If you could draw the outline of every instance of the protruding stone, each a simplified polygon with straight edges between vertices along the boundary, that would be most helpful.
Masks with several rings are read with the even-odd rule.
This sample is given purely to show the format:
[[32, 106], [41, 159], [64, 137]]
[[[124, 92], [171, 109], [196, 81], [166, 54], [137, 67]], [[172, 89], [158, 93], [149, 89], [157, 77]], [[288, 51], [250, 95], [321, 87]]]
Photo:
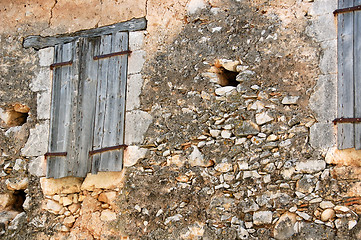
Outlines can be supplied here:
[[329, 208], [325, 210], [324, 210], [321, 215], [321, 220], [325, 222], [326, 222], [334, 218], [335, 216], [335, 211], [333, 209]]
[[262, 125], [266, 123], [270, 122], [274, 120], [275, 119], [266, 112], [264, 112], [256, 114], [256, 122], [258, 125]]
[[215, 166], [215, 170], [221, 172], [228, 172], [232, 170], [233, 168], [232, 164], [230, 163], [220, 163]]
[[296, 232], [295, 233], [296, 214], [288, 212], [287, 212], [283, 214], [276, 223], [275, 225], [274, 232], [274, 238], [277, 239], [283, 240], [284, 239], [288, 239], [293, 236]]
[[96, 189], [110, 189], [121, 188], [123, 185], [125, 178], [125, 169], [124, 169], [120, 172], [98, 172], [98, 174], [91, 174], [89, 173], [85, 179], [81, 187], [82, 190], [93, 191]]
[[253, 214], [253, 223], [256, 225], [271, 224], [272, 222], [272, 212], [270, 211], [258, 211]]

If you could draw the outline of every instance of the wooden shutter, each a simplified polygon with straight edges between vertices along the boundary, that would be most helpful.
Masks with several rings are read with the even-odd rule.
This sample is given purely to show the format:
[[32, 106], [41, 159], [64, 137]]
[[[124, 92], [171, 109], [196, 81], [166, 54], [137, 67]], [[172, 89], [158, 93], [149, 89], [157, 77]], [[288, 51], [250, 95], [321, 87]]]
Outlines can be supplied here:
[[[351, 11], [337, 14], [338, 22], [338, 109], [337, 118], [357, 118], [361, 117], [361, 97], [359, 93], [361, 86], [361, 42], [360, 44], [361, 38], [361, 12], [359, 11]], [[361, 123], [339, 123], [337, 126], [337, 143], [338, 149], [354, 148], [361, 149]], [[361, 4], [361, 0], [339, 0], [339, 9], [356, 6]]]
[[[50, 127], [50, 135], [48, 151], [51, 155], [47, 156], [47, 177], [61, 178], [62, 177], [73, 175], [73, 162], [69, 157], [69, 149], [74, 147], [74, 139], [72, 138], [74, 111], [76, 110], [77, 98], [76, 94], [78, 86], [78, 77], [77, 50], [78, 42], [74, 41], [69, 43], [61, 44], [55, 46], [54, 64], [52, 65], [53, 73], [52, 95], [52, 99]], [[56, 156], [57, 153], [60, 156]]]
[[[96, 102], [94, 128], [93, 149], [94, 153], [92, 156], [92, 173], [96, 173], [99, 171], [119, 171], [122, 169], [123, 155], [123, 149], [116, 147], [123, 144], [124, 127], [125, 107], [126, 82], [127, 76], [127, 64], [128, 56], [126, 53], [128, 50], [128, 32], [117, 32], [112, 34], [101, 36], [95, 48], [97, 56], [104, 56], [97, 58], [98, 64], [97, 79]], [[100, 151], [108, 148], [113, 150], [102, 152]], [[96, 153], [97, 150], [101, 152]]]

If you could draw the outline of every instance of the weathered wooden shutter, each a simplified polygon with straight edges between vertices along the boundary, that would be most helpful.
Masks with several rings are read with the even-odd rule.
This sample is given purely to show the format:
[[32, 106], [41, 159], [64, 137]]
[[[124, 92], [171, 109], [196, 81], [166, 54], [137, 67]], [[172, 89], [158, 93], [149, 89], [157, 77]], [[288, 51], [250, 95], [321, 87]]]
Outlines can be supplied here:
[[77, 103], [78, 79], [78, 56], [77, 52], [78, 48], [78, 41], [74, 41], [69, 43], [61, 44], [55, 46], [54, 64], [50, 65], [53, 70], [52, 101], [50, 127], [50, 135], [47, 160], [47, 177], [61, 178], [62, 177], [73, 175], [74, 163], [69, 155], [69, 150], [74, 147], [74, 143], [75, 139], [73, 137], [74, 126], [73, 121]]
[[117, 32], [112, 34], [101, 36], [96, 42], [95, 46], [96, 52], [95, 61], [98, 61], [96, 101], [94, 128], [93, 149], [91, 153], [92, 157], [92, 173], [96, 173], [99, 171], [119, 171], [122, 169], [123, 153], [123, 144], [125, 108], [126, 81], [127, 77], [128, 43], [128, 32]]
[[[361, 93], [360, 95], [361, 84], [361, 11], [342, 11], [337, 14], [338, 26], [338, 106], [337, 121], [337, 143], [338, 149], [354, 148], [361, 149], [361, 125], [356, 118], [361, 118]], [[342, 9], [356, 6], [361, 4], [361, 0], [339, 0], [339, 8]]]

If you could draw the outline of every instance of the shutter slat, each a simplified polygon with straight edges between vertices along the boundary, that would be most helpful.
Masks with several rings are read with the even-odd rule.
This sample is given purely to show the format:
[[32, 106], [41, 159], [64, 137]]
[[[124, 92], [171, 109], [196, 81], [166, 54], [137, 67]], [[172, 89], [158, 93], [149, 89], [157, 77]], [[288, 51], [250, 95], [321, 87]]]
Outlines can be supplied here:
[[[349, 118], [354, 117], [354, 100], [353, 96], [354, 92], [353, 73], [353, 13], [338, 14], [338, 112], [337, 114], [338, 118], [344, 117]], [[337, 124], [338, 129], [337, 144], [339, 149], [354, 148], [354, 127], [352, 123]], [[352, 6], [353, 1], [345, 0], [339, 0], [339, 8]]]
[[[67, 152], [69, 147], [68, 143], [69, 139], [70, 125], [72, 113], [72, 104], [74, 100], [74, 83], [73, 76], [75, 64], [55, 68], [53, 76], [53, 86], [52, 111], [50, 124], [51, 132], [50, 137], [49, 152]], [[59, 178], [71, 175], [69, 172], [69, 162], [68, 157], [49, 157], [48, 163], [47, 177]], [[74, 42], [55, 47], [55, 63], [73, 60]]]
[[[97, 79], [97, 86], [96, 101], [97, 101], [95, 113], [94, 130], [93, 149], [102, 149], [102, 140], [104, 136], [104, 120], [106, 108], [107, 84], [107, 74], [109, 62], [109, 58], [106, 58], [99, 61]], [[101, 37], [100, 45], [99, 50], [99, 54], [106, 54], [110, 53], [111, 49], [111, 35], [106, 35]], [[92, 165], [92, 173], [98, 173], [99, 166], [101, 159], [101, 154], [97, 154], [93, 156]]]
[[[102, 148], [116, 146], [123, 143], [123, 134], [121, 134], [121, 129], [123, 129], [122, 113], [124, 113], [124, 101], [125, 94], [122, 92], [125, 90], [124, 85], [124, 77], [127, 73], [123, 71], [126, 67], [127, 55], [122, 55], [120, 56], [112, 56], [109, 60], [107, 80], [108, 84], [107, 86], [106, 109], [104, 123], [104, 134], [102, 144]], [[101, 154], [101, 161], [99, 167], [99, 171], [121, 171], [122, 167], [123, 148], [118, 150], [108, 151]], [[128, 33], [125, 32], [112, 34], [112, 45], [111, 52], [119, 52], [128, 50]]]
[[[361, 96], [360, 92], [361, 88], [361, 28], [361, 12], [359, 11], [355, 11], [354, 14], [354, 81], [355, 81], [354, 85], [355, 89], [354, 93], [355, 101], [355, 116], [353, 117], [361, 117]], [[354, 124], [355, 128], [355, 148], [360, 151], [361, 147], [361, 123], [356, 123]], [[361, 5], [361, 0], [355, 0], [355, 5]]]

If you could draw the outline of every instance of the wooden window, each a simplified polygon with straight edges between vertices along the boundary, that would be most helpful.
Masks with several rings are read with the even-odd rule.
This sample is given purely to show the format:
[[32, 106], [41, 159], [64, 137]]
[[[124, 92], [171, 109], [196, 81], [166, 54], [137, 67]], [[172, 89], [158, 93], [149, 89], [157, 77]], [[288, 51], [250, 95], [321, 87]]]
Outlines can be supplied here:
[[337, 14], [338, 42], [337, 46], [338, 48], [338, 104], [337, 118], [333, 121], [337, 124], [337, 145], [338, 149], [354, 148], [361, 149], [361, 124], [360, 120], [361, 116], [361, 36], [361, 12], [358, 6], [361, 5], [361, 0], [339, 0], [338, 5], [339, 9], [333, 13]]
[[49, 144], [47, 157], [47, 177], [60, 178], [68, 176], [85, 177], [88, 172], [95, 173], [99, 171], [122, 171], [124, 144], [124, 131], [126, 88], [128, 56], [131, 52], [128, 48], [129, 36], [129, 31], [145, 30], [146, 26], [145, 17], [95, 29], [81, 31], [77, 33], [55, 37], [49, 37], [31, 36], [26, 38], [23, 43], [24, 47], [32, 47], [37, 49], [54, 46], [54, 63], [50, 66], [52, 70], [52, 97]]

